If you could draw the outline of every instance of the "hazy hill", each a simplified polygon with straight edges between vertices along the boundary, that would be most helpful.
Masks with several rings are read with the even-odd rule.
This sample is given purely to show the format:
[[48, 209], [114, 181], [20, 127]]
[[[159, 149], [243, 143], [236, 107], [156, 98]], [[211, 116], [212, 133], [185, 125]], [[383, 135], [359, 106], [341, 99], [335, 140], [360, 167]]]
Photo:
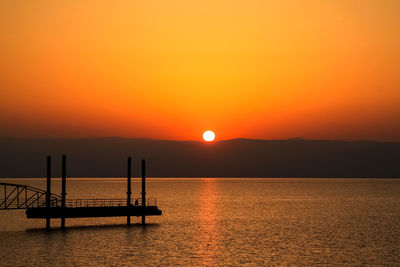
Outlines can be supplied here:
[[145, 157], [148, 161], [148, 175], [154, 177], [396, 177], [400, 177], [400, 143], [378, 142], [367, 141], [351, 142], [297, 139], [272, 141], [264, 140], [238, 139], [217, 142], [212, 144], [190, 141], [175, 141], [139, 139], [107, 138], [91, 139], [32, 139], [0, 138], [0, 177], [45, 177], [45, 158], [47, 154], [53, 156], [53, 176], [60, 176], [60, 168], [61, 156], [65, 152], [68, 156], [68, 177], [118, 177], [126, 175], [126, 157], [133, 156], [134, 175], [139, 175], [139, 160]]

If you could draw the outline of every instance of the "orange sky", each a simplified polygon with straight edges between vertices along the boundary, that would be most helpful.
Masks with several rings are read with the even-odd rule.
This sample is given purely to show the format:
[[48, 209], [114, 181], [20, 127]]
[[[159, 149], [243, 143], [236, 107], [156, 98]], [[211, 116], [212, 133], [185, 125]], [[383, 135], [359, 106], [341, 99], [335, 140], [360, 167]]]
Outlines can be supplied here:
[[294, 137], [353, 140], [357, 139], [400, 140], [400, 0], [259, 0], [146, 1], [26, 0], [2, 0], [0, 4], [0, 136], [37, 137], [93, 137], [110, 136], [200, 140], [203, 130], [210, 129], [215, 131], [218, 139], [240, 138], [284, 139]]

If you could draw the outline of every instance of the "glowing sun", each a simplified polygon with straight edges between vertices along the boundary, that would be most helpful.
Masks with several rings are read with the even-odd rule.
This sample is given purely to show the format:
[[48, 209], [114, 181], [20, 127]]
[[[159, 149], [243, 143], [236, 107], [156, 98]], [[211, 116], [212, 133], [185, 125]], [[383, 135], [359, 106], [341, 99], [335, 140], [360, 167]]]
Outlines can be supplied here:
[[212, 131], [208, 131], [210, 130], [206, 131], [203, 133], [203, 137], [204, 141], [209, 142], [214, 141], [215, 137], [215, 133]]

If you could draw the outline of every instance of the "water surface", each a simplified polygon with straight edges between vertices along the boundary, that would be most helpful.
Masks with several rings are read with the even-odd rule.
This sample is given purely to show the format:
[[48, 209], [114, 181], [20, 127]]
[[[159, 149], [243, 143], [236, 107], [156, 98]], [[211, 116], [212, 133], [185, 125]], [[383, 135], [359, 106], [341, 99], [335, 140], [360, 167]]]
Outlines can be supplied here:
[[[156, 197], [163, 216], [147, 218], [148, 225], [144, 228], [139, 225], [139, 218], [133, 217], [134, 226], [125, 227], [126, 218], [111, 218], [67, 219], [67, 231], [59, 230], [60, 221], [56, 219], [52, 220], [53, 231], [44, 232], [45, 221], [40, 219], [26, 219], [23, 210], [11, 211], [0, 211], [0, 261], [2, 266], [67, 265], [71, 266], [122, 265], [146, 266], [151, 265], [196, 265], [228, 266], [247, 265], [251, 266], [272, 265], [396, 265], [400, 263], [400, 180], [390, 179], [263, 179], [227, 178], [219, 179], [207, 178], [148, 179], [148, 197]], [[67, 198], [124, 198], [126, 191], [126, 179], [68, 179]], [[0, 182], [18, 183], [45, 188], [45, 179], [0, 179]], [[134, 197], [140, 197], [140, 184], [138, 178], [133, 182]], [[54, 193], [60, 193], [61, 184], [56, 178], [52, 185]]]

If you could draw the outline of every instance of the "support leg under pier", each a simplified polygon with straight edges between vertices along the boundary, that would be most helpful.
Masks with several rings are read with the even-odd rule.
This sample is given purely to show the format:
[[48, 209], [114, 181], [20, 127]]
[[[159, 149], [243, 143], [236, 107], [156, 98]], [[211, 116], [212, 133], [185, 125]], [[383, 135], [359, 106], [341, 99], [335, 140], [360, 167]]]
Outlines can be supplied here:
[[[51, 188], [51, 156], [47, 156], [47, 182], [46, 201], [46, 208], [49, 209], [50, 207]], [[47, 215], [46, 220], [46, 231], [49, 231], [50, 229], [50, 219], [49, 215]]]
[[[127, 174], [127, 205], [128, 207], [131, 206], [131, 193], [132, 195], [131, 188], [131, 157], [128, 157]], [[127, 225], [131, 225], [131, 218], [129, 214], [127, 217]]]
[[[62, 187], [61, 198], [62, 196], [61, 203], [61, 207], [64, 208], [66, 207], [66, 155], [63, 155], [62, 158]], [[61, 228], [64, 229], [65, 229], [65, 219], [63, 216], [61, 219]]]
[[146, 160], [142, 159], [142, 194], [142, 224], [144, 227], [145, 223], [145, 214], [144, 214], [146, 206], [146, 200], [145, 195], [146, 195], [145, 178], [145, 161]]

